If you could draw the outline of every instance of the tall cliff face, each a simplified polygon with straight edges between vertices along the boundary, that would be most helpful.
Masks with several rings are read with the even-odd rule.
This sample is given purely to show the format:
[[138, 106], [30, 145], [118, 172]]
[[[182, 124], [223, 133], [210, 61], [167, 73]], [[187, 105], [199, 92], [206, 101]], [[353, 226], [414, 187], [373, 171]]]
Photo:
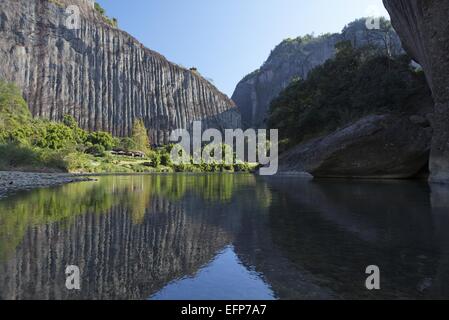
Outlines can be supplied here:
[[384, 0], [385, 5], [391, 16], [392, 21], [404, 44], [405, 49], [422, 65], [434, 96], [435, 104], [435, 110], [432, 119], [432, 124], [434, 131], [430, 161], [431, 181], [449, 183], [449, 73], [449, 2], [441, 0]]
[[297, 77], [306, 78], [309, 72], [335, 55], [335, 44], [341, 41], [351, 41], [357, 47], [372, 45], [386, 51], [390, 54], [395, 55], [403, 52], [399, 38], [387, 21], [381, 20], [380, 29], [369, 30], [366, 26], [366, 19], [361, 19], [351, 23], [339, 34], [328, 34], [317, 37], [308, 36], [285, 40], [274, 49], [268, 59], [260, 69], [252, 73], [239, 82], [231, 99], [237, 104], [241, 112], [243, 127], [264, 127], [270, 103], [275, 98], [288, 86], [293, 79]]
[[[91, 0], [2, 0], [0, 8], [0, 78], [14, 82], [20, 86], [34, 116], [59, 120], [66, 114], [72, 114], [84, 129], [108, 131], [118, 136], [128, 135], [135, 119], [140, 118], [144, 120], [153, 142], [158, 143], [166, 142], [170, 131], [179, 128], [188, 128], [194, 120], [202, 120], [205, 126], [222, 129], [240, 127], [240, 116], [234, 103], [201, 76], [167, 61], [163, 56], [146, 48], [127, 33], [112, 27], [95, 11]], [[71, 11], [66, 11], [69, 5], [76, 5], [80, 11], [80, 28], [71, 29], [73, 20], [67, 23]]]

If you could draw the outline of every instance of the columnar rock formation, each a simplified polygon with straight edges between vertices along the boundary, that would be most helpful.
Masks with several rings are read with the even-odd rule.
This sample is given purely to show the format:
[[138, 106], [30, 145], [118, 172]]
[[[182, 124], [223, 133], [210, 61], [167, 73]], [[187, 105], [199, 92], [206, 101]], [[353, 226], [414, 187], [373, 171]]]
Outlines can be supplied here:
[[372, 45], [386, 51], [390, 54], [395, 55], [403, 52], [400, 41], [396, 33], [389, 26], [388, 22], [382, 20], [381, 29], [368, 29], [366, 25], [366, 19], [361, 19], [350, 23], [340, 34], [328, 34], [317, 37], [309, 36], [285, 40], [272, 51], [268, 59], [261, 68], [250, 74], [240, 81], [236, 88], [232, 98], [242, 113], [242, 124], [246, 127], [264, 127], [271, 101], [297, 77], [306, 78], [310, 71], [334, 56], [336, 43], [343, 41], [351, 41], [357, 47]]
[[[197, 73], [171, 63], [159, 54], [146, 48], [128, 34], [111, 26], [94, 8], [91, 0], [2, 0], [0, 8], [0, 79], [16, 82], [22, 89], [33, 115], [59, 121], [65, 114], [73, 115], [84, 129], [108, 131], [118, 136], [128, 135], [136, 118], [143, 119], [155, 144], [165, 142], [170, 131], [177, 128], [188, 128], [194, 120], [201, 120], [206, 126], [218, 129], [240, 127], [240, 116], [233, 102]], [[80, 16], [79, 23], [74, 16], [73, 4], [79, 9]]]
[[430, 161], [431, 181], [449, 183], [449, 62], [449, 2], [444, 0], [384, 0], [385, 5], [391, 16], [393, 24], [401, 38], [405, 48], [410, 55], [422, 65], [433, 93], [435, 104], [435, 110], [432, 119], [432, 124], [434, 131]]

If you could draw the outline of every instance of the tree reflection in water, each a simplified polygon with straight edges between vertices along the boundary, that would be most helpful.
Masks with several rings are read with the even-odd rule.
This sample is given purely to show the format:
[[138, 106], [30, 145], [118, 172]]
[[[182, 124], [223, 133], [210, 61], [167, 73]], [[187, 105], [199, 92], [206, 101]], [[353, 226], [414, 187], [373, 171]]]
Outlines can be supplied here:
[[[449, 223], [447, 216], [449, 192], [445, 186], [431, 189], [423, 182], [403, 182], [310, 181], [284, 177], [262, 178], [244, 174], [213, 175], [102, 176], [96, 183], [81, 183], [21, 193], [0, 201], [0, 296], [5, 299], [144, 299], [150, 297], [176, 298], [183, 295], [188, 286], [191, 299], [205, 296], [211, 298], [227, 297], [242, 298], [261, 297], [285, 299], [326, 299], [449, 298], [447, 275], [449, 270], [447, 227]], [[82, 271], [82, 290], [77, 293], [65, 290], [65, 265], [78, 265]], [[382, 291], [370, 292], [365, 289], [365, 268], [372, 264], [380, 265], [382, 280]], [[205, 277], [205, 272], [220, 275]], [[248, 281], [234, 281], [246, 276]], [[231, 291], [228, 283], [235, 283]]]

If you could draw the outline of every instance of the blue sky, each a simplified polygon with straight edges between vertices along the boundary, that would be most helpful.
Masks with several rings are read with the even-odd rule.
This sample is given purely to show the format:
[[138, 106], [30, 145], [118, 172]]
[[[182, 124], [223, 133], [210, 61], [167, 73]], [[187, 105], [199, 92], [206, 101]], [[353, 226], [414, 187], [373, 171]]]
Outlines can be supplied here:
[[314, 32], [316, 34], [340, 31], [347, 23], [372, 12], [388, 16], [380, 0], [134, 0], [130, 1], [114, 0], [98, 0], [110, 16], [118, 18], [120, 28], [134, 36], [146, 46], [162, 54], [170, 60], [186, 67], [196, 67], [205, 77], [213, 79], [216, 86], [231, 97], [237, 82], [247, 74], [260, 67], [274, 47], [284, 39]]

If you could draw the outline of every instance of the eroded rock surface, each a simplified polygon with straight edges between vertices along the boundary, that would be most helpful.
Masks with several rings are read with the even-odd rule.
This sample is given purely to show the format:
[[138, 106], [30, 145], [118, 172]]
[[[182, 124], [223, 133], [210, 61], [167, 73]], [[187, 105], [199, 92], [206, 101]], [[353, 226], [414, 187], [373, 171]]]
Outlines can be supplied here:
[[[143, 119], [154, 143], [166, 142], [170, 131], [179, 128], [188, 128], [194, 120], [200, 120], [208, 127], [220, 129], [240, 127], [240, 116], [233, 102], [199, 74], [169, 62], [161, 55], [146, 48], [130, 35], [106, 23], [104, 18], [93, 9], [92, 0], [2, 0], [0, 8], [0, 79], [14, 82], [20, 86], [34, 116], [59, 120], [66, 114], [73, 115], [83, 129], [108, 131], [118, 136], [129, 135], [135, 118]], [[80, 10], [80, 21], [79, 28], [72, 29], [73, 24], [67, 22], [71, 11], [66, 11], [69, 5], [76, 5]]]
[[404, 47], [411, 56], [422, 65], [434, 96], [435, 104], [435, 110], [432, 119], [432, 124], [434, 132], [430, 159], [431, 181], [440, 183], [449, 183], [449, 56], [449, 1], [437, 0], [384, 0], [385, 5], [391, 16], [392, 22], [403, 43]]
[[424, 124], [416, 124], [408, 117], [393, 115], [373, 115], [364, 118], [334, 133], [322, 138], [315, 139], [300, 145], [280, 157], [281, 172], [294, 172], [302, 171], [310, 173], [315, 177], [354, 178], [408, 178], [416, 176], [427, 165], [431, 141], [432, 129]]

